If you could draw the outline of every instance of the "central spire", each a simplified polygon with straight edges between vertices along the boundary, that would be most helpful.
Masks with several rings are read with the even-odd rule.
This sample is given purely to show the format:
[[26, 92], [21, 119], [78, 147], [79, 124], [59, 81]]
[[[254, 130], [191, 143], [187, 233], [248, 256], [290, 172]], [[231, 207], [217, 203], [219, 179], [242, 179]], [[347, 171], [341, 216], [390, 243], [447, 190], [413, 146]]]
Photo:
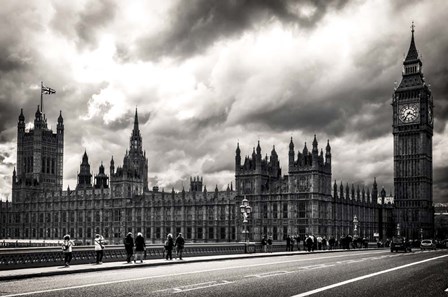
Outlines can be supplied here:
[[133, 135], [138, 135], [136, 134], [139, 130], [139, 126], [138, 117], [137, 107], [135, 110], [134, 125], [133, 131]]
[[415, 26], [413, 21], [412, 20], [411, 31], [412, 35], [411, 37], [411, 41], [407, 56], [406, 55], [405, 61], [410, 61], [419, 59], [418, 58], [418, 51], [417, 51], [414, 39], [414, 31]]

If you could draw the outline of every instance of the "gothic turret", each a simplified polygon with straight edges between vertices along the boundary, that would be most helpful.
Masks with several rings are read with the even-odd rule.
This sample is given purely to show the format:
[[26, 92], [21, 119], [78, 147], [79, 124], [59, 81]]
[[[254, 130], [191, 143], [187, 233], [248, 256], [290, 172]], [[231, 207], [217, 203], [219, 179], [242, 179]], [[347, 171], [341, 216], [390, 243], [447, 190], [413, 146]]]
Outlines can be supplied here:
[[333, 186], [333, 194], [334, 198], [338, 198], [338, 189], [337, 184], [335, 179]]
[[44, 128], [44, 123], [42, 113], [40, 110], [40, 106], [38, 105], [35, 113], [34, 126], [35, 129], [40, 129]]
[[383, 186], [380, 194], [381, 196], [381, 203], [383, 206], [385, 202], [386, 192]]
[[91, 188], [92, 184], [91, 179], [92, 179], [92, 175], [90, 171], [90, 165], [88, 161], [88, 157], [86, 151], [85, 151], [83, 156], [82, 158], [82, 162], [80, 166], [80, 171], [78, 175], [78, 180], [77, 189], [84, 188]]
[[60, 110], [60, 114], [58, 118], [58, 124], [63, 124], [62, 110], [61, 112]]
[[203, 178], [198, 176], [196, 177], [190, 177], [190, 192], [202, 192], [203, 182]]
[[258, 139], [257, 149], [256, 147], [257, 156], [257, 160], [261, 160], [262, 156], [261, 155], [261, 151], [260, 142]]
[[289, 171], [291, 171], [294, 165], [294, 146], [293, 139], [292, 136], [289, 145], [289, 154], [288, 152], [289, 160]]
[[237, 146], [235, 153], [235, 172], [236, 176], [240, 171], [241, 167], [241, 152], [239, 147], [239, 143], [238, 141]]
[[114, 175], [115, 169], [113, 155], [110, 162], [110, 174], [111, 176]]
[[377, 203], [378, 193], [378, 189], [376, 179], [376, 177], [374, 177], [374, 180], [372, 188], [372, 200], [376, 203]]
[[331, 164], [331, 148], [329, 142], [329, 140], [327, 140], [326, 152], [325, 156], [325, 160], [326, 164], [332, 165]]
[[314, 137], [312, 145], [313, 146], [312, 151], [313, 155], [317, 155], [318, 153], [318, 144], [317, 139], [315, 134]]
[[99, 168], [99, 172], [95, 177], [95, 188], [107, 188], [109, 187], [108, 182], [109, 177], [105, 174], [105, 170], [102, 161], [101, 164]]
[[14, 187], [17, 181], [16, 180], [16, 171], [15, 166], [13, 172], [12, 183], [13, 187]]
[[25, 119], [24, 115], [23, 114], [23, 110], [21, 107], [21, 111], [20, 114], [18, 118], [19, 119], [19, 123], [24, 123]]
[[306, 142], [305, 143], [302, 154], [306, 157], [308, 154], [308, 150]]

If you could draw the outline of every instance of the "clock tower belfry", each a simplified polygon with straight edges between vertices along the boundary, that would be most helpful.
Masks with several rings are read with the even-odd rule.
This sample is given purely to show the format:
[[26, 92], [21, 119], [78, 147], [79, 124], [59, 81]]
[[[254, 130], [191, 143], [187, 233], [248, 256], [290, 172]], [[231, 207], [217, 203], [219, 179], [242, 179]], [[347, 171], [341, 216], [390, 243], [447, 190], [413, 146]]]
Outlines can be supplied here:
[[433, 120], [433, 99], [430, 88], [425, 82], [422, 70], [422, 63], [414, 41], [414, 24], [412, 24], [412, 33], [410, 47], [403, 64], [402, 80], [394, 92], [392, 100], [393, 112], [394, 160], [394, 200], [396, 208], [395, 221], [400, 224], [401, 234], [410, 239], [417, 239], [421, 236], [427, 238], [433, 236], [434, 216], [433, 203], [432, 152]]

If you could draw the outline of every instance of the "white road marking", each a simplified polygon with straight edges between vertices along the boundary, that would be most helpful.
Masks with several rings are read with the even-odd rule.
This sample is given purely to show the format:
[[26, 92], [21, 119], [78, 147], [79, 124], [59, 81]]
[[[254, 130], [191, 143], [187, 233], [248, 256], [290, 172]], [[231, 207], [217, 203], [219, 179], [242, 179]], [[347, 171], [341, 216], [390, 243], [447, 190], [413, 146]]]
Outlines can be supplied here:
[[448, 288], [444, 291], [447, 292], [448, 292]]
[[[187, 272], [180, 273], [174, 274], [167, 274], [151, 276], [136, 278], [129, 279], [95, 283], [75, 286], [58, 288], [43, 290], [28, 292], [11, 294], [7, 295], [0, 295], [0, 297], [8, 297], [23, 296], [62, 291], [77, 289], [100, 286], [114, 284], [136, 281], [147, 280], [149, 279], [162, 278], [194, 274], [199, 273], [203, 273], [210, 272], [233, 269], [242, 269], [251, 267], [255, 267], [271, 265], [282, 264], [286, 263], [299, 262], [337, 258], [349, 256], [366, 255], [366, 252], [363, 252], [355, 254], [347, 254], [343, 253], [339, 255], [335, 255], [326, 257], [312, 258], [305, 258], [294, 260], [281, 261], [265, 263], [227, 267], [218, 268], [203, 270]], [[384, 250], [379, 252], [373, 252], [370, 254], [377, 254], [384, 253]]]
[[229, 281], [225, 280], [220, 280], [222, 281], [213, 281], [207, 282], [188, 285], [179, 287], [171, 288], [156, 291], [153, 293], [157, 293], [168, 292], [174, 294], [184, 292], [196, 290], [213, 287], [234, 283], [234, 282]]
[[290, 273], [294, 273], [296, 271], [272, 271], [274, 272], [269, 272], [258, 274], [248, 275], [244, 276], [247, 278], [251, 277], [262, 278], [266, 277], [277, 276], [286, 274]]
[[182, 288], [176, 292], [173, 293], [178, 293], [190, 291], [207, 288], [213, 287], [220, 286], [233, 283], [235, 282], [225, 281], [227, 280], [223, 280], [219, 283], [215, 281], [213, 282], [209, 282], [209, 284], [205, 283], [202, 284], [204, 285], [197, 286], [198, 284], [194, 287], [182, 289]]
[[292, 296], [293, 297], [302, 297], [311, 295], [324, 291], [337, 287], [345, 285], [354, 282], [373, 277], [379, 275], [397, 270], [416, 265], [424, 263], [442, 258], [447, 257], [448, 257], [448, 255], [442, 255], [444, 256], [440, 256], [420, 261], [400, 266], [385, 270], [358, 277], [337, 283], [327, 286], [306, 292]]
[[315, 265], [305, 266], [299, 268], [299, 270], [310, 270], [319, 269], [335, 266], [335, 264], [319, 264]]

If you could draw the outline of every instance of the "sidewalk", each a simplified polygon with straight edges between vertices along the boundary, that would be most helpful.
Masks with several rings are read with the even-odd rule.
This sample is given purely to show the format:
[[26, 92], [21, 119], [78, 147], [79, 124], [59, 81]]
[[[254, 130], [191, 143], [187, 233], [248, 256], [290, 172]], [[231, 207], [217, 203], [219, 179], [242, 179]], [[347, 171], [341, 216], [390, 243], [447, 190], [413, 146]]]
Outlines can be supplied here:
[[[49, 276], [62, 275], [85, 272], [91, 272], [107, 270], [124, 269], [129, 269], [134, 268], [167, 265], [173, 265], [189, 263], [215, 261], [237, 259], [257, 258], [281, 256], [303, 255], [323, 253], [350, 252], [348, 251], [340, 249], [330, 250], [315, 251], [311, 253], [303, 251], [264, 253], [242, 254], [220, 255], [212, 256], [184, 257], [184, 260], [175, 259], [168, 261], [164, 259], [156, 259], [146, 260], [142, 263], [133, 264], [133, 262], [130, 264], [122, 261], [105, 263], [98, 265], [94, 263], [90, 264], [74, 264], [69, 267], [63, 267], [61, 261], [61, 266], [57, 266], [8, 270], [0, 270], [0, 281]], [[377, 250], [377, 248], [372, 249], [363, 249], [349, 250], [352, 251], [366, 251]]]

